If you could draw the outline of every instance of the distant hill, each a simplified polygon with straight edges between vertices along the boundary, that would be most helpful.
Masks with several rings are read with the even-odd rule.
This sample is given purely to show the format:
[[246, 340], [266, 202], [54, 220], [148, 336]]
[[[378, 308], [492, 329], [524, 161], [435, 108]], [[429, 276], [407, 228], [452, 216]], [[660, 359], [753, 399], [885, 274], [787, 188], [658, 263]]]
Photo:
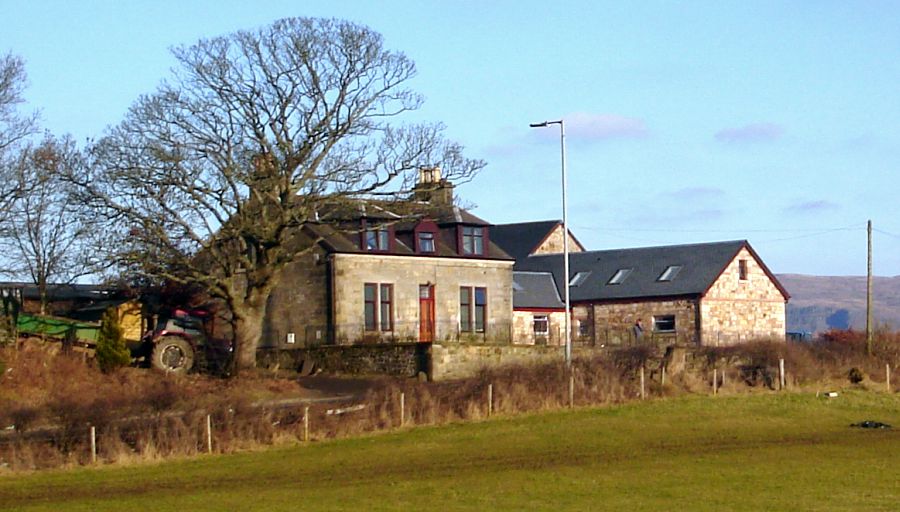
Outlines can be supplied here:
[[[798, 331], [820, 332], [831, 328], [851, 328], [859, 330], [865, 329], [866, 319], [866, 276], [814, 276], [794, 274], [781, 274], [776, 276], [791, 295], [787, 308], [787, 331]], [[900, 327], [900, 276], [892, 277], [873, 277], [873, 314], [876, 325], [888, 324], [895, 328]]]

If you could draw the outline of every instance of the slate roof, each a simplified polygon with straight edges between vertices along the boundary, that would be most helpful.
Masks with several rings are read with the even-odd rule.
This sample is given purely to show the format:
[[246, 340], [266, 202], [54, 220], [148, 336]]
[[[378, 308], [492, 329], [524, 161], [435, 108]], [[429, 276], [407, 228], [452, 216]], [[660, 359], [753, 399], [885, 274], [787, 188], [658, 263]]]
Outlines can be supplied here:
[[514, 271], [513, 276], [513, 308], [518, 309], [564, 309], [565, 305], [559, 294], [552, 273], [546, 272]]
[[[354, 212], [344, 208], [342, 212], [347, 230], [337, 229], [332, 225], [322, 222], [309, 222], [304, 225], [305, 232], [320, 243], [327, 251], [337, 253], [381, 254], [390, 255], [503, 260], [513, 260], [493, 239], [493, 227], [486, 221], [457, 206], [451, 205], [434, 205], [427, 203], [409, 202], [402, 206], [408, 209], [403, 217], [396, 215], [379, 205], [375, 208], [370, 205], [366, 209], [357, 208]], [[368, 219], [388, 220], [401, 219], [391, 224], [394, 235], [391, 250], [384, 252], [365, 251], [361, 248], [358, 221], [364, 217]], [[488, 227], [486, 255], [460, 255], [456, 248], [456, 225], [471, 225]], [[435, 253], [416, 253], [413, 246], [413, 230], [419, 220], [430, 220], [440, 227], [439, 236], [435, 237]], [[371, 214], [375, 210], [377, 216]]]
[[517, 260], [527, 257], [541, 244], [556, 226], [561, 223], [557, 219], [548, 221], [526, 222], [521, 223], [494, 225], [490, 229], [490, 238], [499, 245], [511, 256]]
[[[702, 296], [742, 248], [747, 248], [787, 300], [789, 295], [761, 260], [746, 240], [720, 242], [570, 253], [570, 276], [574, 276], [579, 272], [590, 272], [579, 286], [570, 286], [570, 298], [571, 302], [586, 301], [610, 301], [683, 296]], [[531, 256], [517, 261], [514, 271], [552, 272], [559, 294], [563, 295], [563, 254]], [[676, 264], [682, 267], [673, 280], [664, 282], [658, 280], [668, 267]], [[621, 269], [631, 269], [630, 274], [619, 284], [609, 284], [612, 277]]]
[[[87, 300], [106, 300], [112, 298], [116, 298], [122, 295], [120, 291], [105, 285], [85, 284], [74, 283], [68, 284], [59, 284], [53, 283], [47, 285], [47, 289], [48, 299], [52, 301]], [[0, 282], [0, 288], [16, 288], [21, 289], [23, 298], [27, 300], [40, 300], [40, 294], [38, 286], [32, 283], [20, 282]]]

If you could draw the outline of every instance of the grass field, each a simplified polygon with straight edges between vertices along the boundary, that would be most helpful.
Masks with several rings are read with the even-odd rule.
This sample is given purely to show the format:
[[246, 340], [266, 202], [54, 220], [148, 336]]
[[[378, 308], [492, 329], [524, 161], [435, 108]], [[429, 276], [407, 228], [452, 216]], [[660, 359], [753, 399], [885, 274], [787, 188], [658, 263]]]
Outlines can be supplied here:
[[[694, 396], [607, 408], [571, 411], [414, 430], [256, 452], [125, 467], [107, 467], [0, 476], [0, 509], [7, 510], [420, 510], [718, 510], [900, 510], [900, 397], [877, 393], [850, 392], [830, 400], [806, 394], [765, 394], [711, 397]], [[867, 418], [895, 425], [893, 430], [868, 430], [848, 427]]]

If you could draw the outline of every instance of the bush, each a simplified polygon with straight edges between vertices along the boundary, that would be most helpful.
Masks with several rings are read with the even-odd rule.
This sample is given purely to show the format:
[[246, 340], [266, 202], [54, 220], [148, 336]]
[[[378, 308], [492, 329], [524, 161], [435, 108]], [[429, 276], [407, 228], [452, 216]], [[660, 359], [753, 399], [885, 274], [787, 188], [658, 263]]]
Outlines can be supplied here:
[[130, 353], [125, 343], [117, 311], [114, 307], [110, 307], [105, 312], [101, 320], [101, 326], [98, 336], [96, 351], [96, 360], [101, 370], [107, 373], [115, 369], [129, 364], [131, 360]]

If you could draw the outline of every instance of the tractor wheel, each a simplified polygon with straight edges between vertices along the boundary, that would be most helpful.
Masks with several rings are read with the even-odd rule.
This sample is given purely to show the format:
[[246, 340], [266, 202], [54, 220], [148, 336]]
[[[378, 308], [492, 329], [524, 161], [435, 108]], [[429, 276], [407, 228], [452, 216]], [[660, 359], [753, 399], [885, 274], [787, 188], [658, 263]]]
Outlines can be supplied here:
[[167, 372], [182, 373], [187, 373], [193, 367], [195, 358], [194, 351], [189, 343], [185, 340], [179, 337], [173, 336], [165, 336], [157, 340], [152, 352], [151, 359], [151, 366], [156, 369]]

